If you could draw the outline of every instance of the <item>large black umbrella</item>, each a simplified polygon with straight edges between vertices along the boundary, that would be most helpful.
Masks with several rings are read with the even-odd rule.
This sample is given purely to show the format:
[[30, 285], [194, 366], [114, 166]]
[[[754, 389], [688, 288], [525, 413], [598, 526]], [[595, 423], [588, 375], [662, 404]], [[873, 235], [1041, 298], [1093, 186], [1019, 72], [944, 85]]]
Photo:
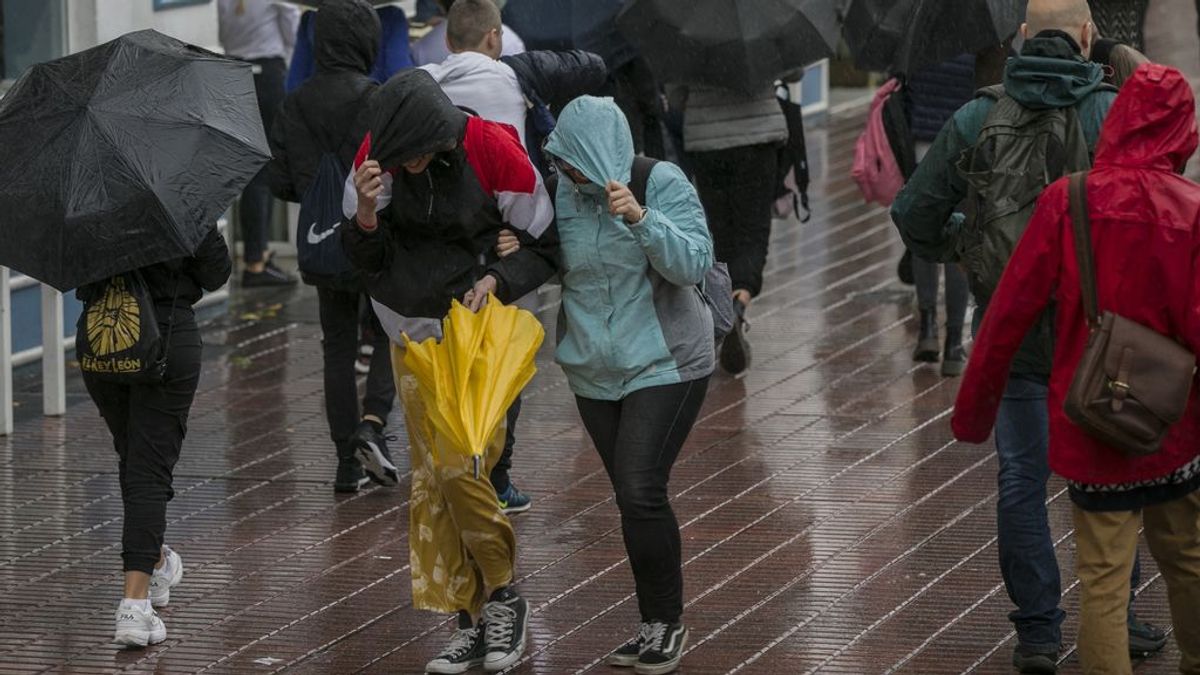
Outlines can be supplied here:
[[1001, 43], [1017, 31], [1025, 15], [1027, 0], [849, 0], [844, 5], [844, 36], [858, 67], [863, 69], [910, 74], [925, 66], [937, 64], [963, 53], [978, 51]]
[[502, 12], [505, 24], [514, 30], [529, 49], [579, 49], [599, 54], [610, 68], [617, 68], [636, 56], [632, 47], [616, 29], [615, 18], [624, 0], [508, 0]]
[[149, 30], [129, 34], [95, 48], [29, 68], [0, 103], [0, 262], [64, 291], [143, 266], [191, 255], [218, 218], [270, 156], [259, 113], [250, 64], [231, 60]]
[[666, 82], [709, 85], [754, 92], [769, 86], [778, 78], [832, 54], [839, 37], [837, 13], [832, 0], [693, 0], [687, 3], [676, 0], [630, 0], [617, 19], [617, 25], [650, 64], [659, 80]]

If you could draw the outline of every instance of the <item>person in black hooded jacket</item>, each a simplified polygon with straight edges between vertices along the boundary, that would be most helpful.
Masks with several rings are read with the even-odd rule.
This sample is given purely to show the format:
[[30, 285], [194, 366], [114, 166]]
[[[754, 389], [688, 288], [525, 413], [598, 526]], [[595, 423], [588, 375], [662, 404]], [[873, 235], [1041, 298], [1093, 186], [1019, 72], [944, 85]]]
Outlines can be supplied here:
[[[378, 15], [366, 0], [327, 0], [314, 18], [316, 74], [287, 97], [270, 133], [273, 159], [268, 168], [268, 181], [275, 197], [299, 203], [314, 180], [323, 155], [334, 152], [344, 167], [349, 167], [367, 126], [367, 103], [378, 86], [368, 77], [379, 50], [381, 29]], [[324, 390], [326, 414], [338, 460], [334, 488], [336, 492], [356, 492], [369, 478], [382, 485], [396, 485], [398, 478], [391, 461], [383, 431], [396, 396], [386, 338], [377, 330], [360, 414], [355, 366], [358, 353], [358, 315], [364, 289], [361, 279], [316, 277], [301, 273], [305, 281], [317, 287], [324, 363]], [[367, 459], [365, 474], [360, 455]]]
[[[427, 665], [427, 673], [459, 673], [479, 664], [492, 673], [514, 665], [524, 653], [529, 606], [513, 589], [516, 537], [488, 475], [503, 454], [502, 430], [484, 453], [483, 477], [477, 477], [466, 454], [436, 451], [443, 442], [430, 422], [414, 378], [403, 365], [402, 335], [417, 341], [440, 336], [441, 321], [457, 298], [476, 311], [492, 293], [508, 304], [537, 288], [555, 274], [551, 201], [514, 128], [469, 115], [454, 106], [430, 74], [420, 69], [399, 73], [382, 86], [372, 100], [371, 130], [355, 158], [354, 186], [347, 190], [342, 241], [351, 260], [362, 273], [393, 343], [393, 364], [409, 437], [412, 489], [409, 512], [414, 607], [458, 614], [458, 628], [445, 650]], [[501, 260], [496, 251], [501, 230], [517, 231], [522, 247]]]

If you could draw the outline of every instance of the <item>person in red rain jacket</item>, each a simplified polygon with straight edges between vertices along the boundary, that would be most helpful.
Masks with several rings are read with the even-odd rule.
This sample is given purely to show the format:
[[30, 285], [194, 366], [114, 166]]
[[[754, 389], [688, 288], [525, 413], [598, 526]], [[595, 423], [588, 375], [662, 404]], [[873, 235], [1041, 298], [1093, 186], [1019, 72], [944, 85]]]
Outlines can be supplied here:
[[[1130, 673], [1125, 612], [1140, 522], [1167, 584], [1173, 622], [1182, 657], [1181, 673], [1200, 673], [1200, 457], [1200, 386], [1194, 386], [1184, 419], [1172, 429], [1158, 454], [1132, 458], [1089, 437], [1066, 417], [1063, 406], [1088, 339], [1068, 202], [1068, 178], [1047, 187], [988, 307], [955, 408], [952, 424], [957, 439], [978, 444], [986, 440], [994, 424], [1012, 359], [1026, 333], [1052, 299], [1057, 302], [1054, 355], [1049, 397], [1051, 469], [1067, 479], [1074, 512], [1077, 570], [1082, 586], [1079, 652], [1086, 673]], [[1103, 127], [1087, 189], [1100, 309], [1112, 311], [1173, 338], [1200, 355], [1200, 186], [1179, 175], [1199, 143], [1194, 98], [1189, 82], [1175, 69], [1147, 63], [1125, 84]]]

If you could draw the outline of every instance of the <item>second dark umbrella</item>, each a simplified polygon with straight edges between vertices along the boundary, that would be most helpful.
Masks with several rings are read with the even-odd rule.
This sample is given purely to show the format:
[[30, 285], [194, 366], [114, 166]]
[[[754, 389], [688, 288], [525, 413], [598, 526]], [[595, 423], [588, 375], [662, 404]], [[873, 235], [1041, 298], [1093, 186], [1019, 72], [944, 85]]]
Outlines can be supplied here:
[[844, 5], [844, 36], [857, 66], [862, 69], [896, 73], [911, 74], [923, 67], [939, 63], [964, 53], [973, 53], [1002, 43], [1017, 31], [1025, 15], [1027, 0], [848, 0]]
[[672, 0], [630, 0], [617, 18], [617, 25], [649, 63], [660, 81], [713, 86], [755, 92], [771, 85], [775, 80], [832, 54], [838, 40], [839, 31], [836, 11], [832, 0], [770, 0], [766, 2], [743, 2], [736, 0], [695, 0], [691, 2]]

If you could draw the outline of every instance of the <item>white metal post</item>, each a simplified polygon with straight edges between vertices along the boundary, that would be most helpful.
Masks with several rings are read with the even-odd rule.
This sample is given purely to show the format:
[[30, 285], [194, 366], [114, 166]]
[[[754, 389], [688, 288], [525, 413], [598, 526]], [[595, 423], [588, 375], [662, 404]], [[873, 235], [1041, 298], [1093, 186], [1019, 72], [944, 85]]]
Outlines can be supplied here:
[[47, 285], [42, 285], [41, 290], [42, 337], [43, 347], [42, 361], [43, 397], [43, 411], [46, 416], [60, 416], [66, 413], [65, 380], [65, 356], [63, 348], [63, 334], [64, 330], [62, 293]]
[[0, 267], [0, 436], [12, 434], [14, 429], [14, 406], [12, 371], [12, 351], [11, 328], [12, 314], [9, 284], [10, 280], [10, 270], [5, 267]]

